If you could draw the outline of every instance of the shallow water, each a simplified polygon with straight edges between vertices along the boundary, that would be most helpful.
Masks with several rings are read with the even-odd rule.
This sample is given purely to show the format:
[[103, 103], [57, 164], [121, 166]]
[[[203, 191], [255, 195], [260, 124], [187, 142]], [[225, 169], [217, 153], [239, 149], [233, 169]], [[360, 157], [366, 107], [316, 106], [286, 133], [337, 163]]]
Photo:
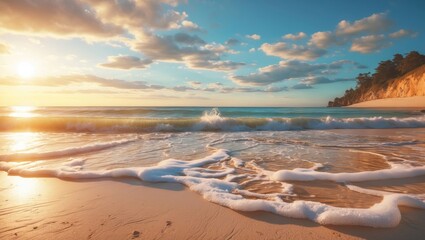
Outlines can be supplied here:
[[[165, 114], [173, 108], [109, 108], [105, 109], [97, 108], [92, 112], [86, 109], [62, 108], [25, 109], [20, 111], [2, 108], [2, 117], [0, 137], [0, 169], [10, 174], [31, 177], [55, 177], [71, 179], [115, 177], [134, 177], [144, 181], [178, 182], [201, 194], [205, 199], [237, 210], [248, 211], [260, 210], [273, 212], [284, 216], [307, 218], [322, 224], [348, 224], [381, 227], [395, 226], [399, 220], [397, 204], [425, 209], [425, 161], [425, 118], [415, 110], [365, 110], [284, 108], [258, 109], [225, 109], [222, 116], [217, 109], [204, 113], [198, 108], [179, 108], [171, 114]], [[149, 128], [132, 125], [131, 131], [120, 124], [135, 124], [127, 119], [144, 114], [155, 114], [151, 112], [156, 110], [155, 121]], [[179, 114], [187, 114], [179, 120], [190, 121], [190, 125], [157, 128], [165, 122], [176, 121]], [[136, 122], [151, 121], [150, 118], [137, 117]], [[84, 120], [77, 129], [74, 124], [81, 119], [82, 115]], [[126, 115], [124, 123], [121, 118], [117, 120], [117, 114]], [[100, 128], [97, 121], [109, 122]], [[49, 126], [53, 120], [61, 126]], [[226, 112], [230, 117], [223, 116]], [[165, 117], [159, 118], [162, 113]], [[192, 115], [199, 114], [197, 118]]]

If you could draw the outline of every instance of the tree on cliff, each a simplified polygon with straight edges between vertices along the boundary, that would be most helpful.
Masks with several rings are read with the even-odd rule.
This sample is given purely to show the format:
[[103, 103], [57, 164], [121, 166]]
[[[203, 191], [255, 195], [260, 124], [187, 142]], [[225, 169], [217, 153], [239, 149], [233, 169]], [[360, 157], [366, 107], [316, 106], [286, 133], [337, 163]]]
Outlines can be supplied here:
[[361, 101], [361, 97], [366, 93], [375, 91], [387, 88], [389, 83], [396, 78], [401, 76], [425, 64], [425, 56], [416, 51], [412, 51], [404, 56], [400, 53], [395, 54], [392, 60], [381, 61], [375, 69], [375, 73], [371, 74], [370, 72], [366, 73], [360, 73], [356, 78], [357, 84], [355, 89], [346, 90], [344, 96], [335, 98], [334, 101], [330, 101], [328, 104], [329, 107], [334, 107], [350, 105]]
[[401, 75], [403, 75], [408, 72], [424, 64], [425, 64], [425, 55], [422, 55], [416, 51], [411, 51], [410, 53], [406, 55], [406, 56], [401, 63], [400, 67], [400, 71]]

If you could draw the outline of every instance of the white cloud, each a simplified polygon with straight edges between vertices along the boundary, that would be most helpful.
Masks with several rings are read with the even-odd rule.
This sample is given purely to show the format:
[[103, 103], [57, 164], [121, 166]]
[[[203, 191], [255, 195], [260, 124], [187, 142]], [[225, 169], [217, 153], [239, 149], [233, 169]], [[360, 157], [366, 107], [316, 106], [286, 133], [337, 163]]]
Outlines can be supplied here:
[[350, 21], [343, 20], [338, 23], [336, 31], [336, 35], [343, 36], [349, 36], [356, 35], [362, 33], [376, 33], [384, 31], [388, 29], [392, 24], [392, 23], [388, 18], [386, 13], [375, 13], [368, 17], [358, 20], [353, 23], [348, 22]]
[[[277, 56], [283, 59], [294, 60], [312, 60], [327, 54], [327, 49], [333, 46], [342, 46], [347, 44], [351, 44], [351, 51], [363, 53], [367, 53], [375, 51], [391, 45], [385, 34], [388, 33], [388, 29], [393, 25], [386, 13], [376, 13], [369, 16], [353, 22], [345, 20], [340, 21], [336, 27], [335, 31], [319, 31], [311, 35], [307, 45], [302, 45], [290, 44], [283, 42], [279, 42], [272, 44], [266, 43], [262, 45], [261, 49], [268, 55]], [[388, 35], [392, 38], [397, 38], [414, 34], [403, 29]], [[297, 34], [288, 34], [282, 37], [285, 39], [296, 40], [306, 36], [301, 32]]]
[[339, 61], [328, 64], [310, 64], [305, 62], [295, 61], [282, 61], [279, 63], [274, 65], [270, 65], [259, 69], [258, 72], [243, 76], [230, 76], [230, 79], [235, 82], [242, 85], [262, 86], [297, 78], [306, 78], [312, 76], [326, 75], [336, 70], [341, 69], [343, 65], [353, 63], [349, 61]]
[[107, 68], [112, 68], [116, 69], [127, 70], [135, 68], [141, 69], [145, 68], [150, 64], [152, 63], [152, 60], [148, 59], [143, 60], [137, 57], [131, 56], [111, 56], [109, 57], [108, 58], [108, 62], [100, 64], [99, 66]]
[[183, 28], [185, 28], [192, 31], [198, 31], [202, 29], [198, 26], [198, 25], [191, 21], [187, 20], [183, 20], [181, 24]]
[[0, 1], [0, 9], [2, 9], [0, 16], [0, 29], [5, 31], [28, 34], [45, 35], [62, 38], [69, 37], [75, 37], [92, 40], [104, 40], [108, 41], [112, 38], [117, 38], [129, 32], [133, 34], [141, 31], [155, 29], [175, 29], [181, 27], [182, 24], [194, 28], [196, 24], [187, 20], [188, 15], [184, 12], [178, 12], [163, 5], [175, 6], [176, 1], [160, 0], [130, 1], [131, 0], [113, 1], [85, 0], [57, 0], [53, 1], [45, 0], [27, 0], [25, 1]]
[[373, 35], [363, 36], [359, 38], [354, 39], [350, 49], [350, 51], [362, 53], [368, 53], [375, 52], [383, 48], [387, 47], [392, 44], [387, 40], [383, 34], [379, 34], [381, 35]]
[[394, 32], [390, 34], [389, 33], [389, 37], [394, 38], [411, 37], [416, 37], [418, 33], [410, 31], [409, 30], [401, 29], [398, 31]]
[[192, 39], [199, 39], [191, 36], [188, 41], [179, 41], [176, 35], [163, 36], [151, 35], [145, 37], [139, 41], [132, 42], [132, 47], [134, 50], [142, 52], [144, 55], [153, 60], [176, 62], [184, 62], [188, 68], [219, 71], [230, 71], [245, 65], [245, 63], [235, 62], [227, 60], [223, 60], [222, 57], [226, 54], [233, 54], [234, 52], [225, 45], [212, 43], [208, 44], [201, 44], [201, 41], [197, 40], [196, 42]]
[[251, 48], [250, 47], [249, 52], [251, 52], [251, 53], [256, 51], [256, 49], [255, 48]]
[[289, 44], [284, 42], [278, 42], [274, 44], [265, 43], [261, 45], [261, 49], [266, 55], [275, 56], [279, 57], [283, 59], [298, 60], [312, 60], [317, 58], [326, 54], [326, 50], [314, 47], [315, 46], [306, 46], [293, 44]]
[[188, 81], [187, 84], [188, 84], [193, 88], [199, 88], [202, 84], [202, 82], [198, 81]]
[[228, 39], [225, 43], [225, 45], [231, 46], [235, 46], [236, 45], [241, 44], [241, 43], [238, 39], [234, 38], [232, 38]]
[[307, 36], [304, 32], [300, 32], [297, 34], [287, 34], [282, 37], [284, 39], [295, 40], [299, 40], [305, 38]]
[[332, 45], [336, 43], [337, 43], [337, 39], [335, 35], [331, 32], [329, 31], [325, 31], [327, 32], [317, 32], [312, 35], [309, 41], [309, 45], [311, 45], [315, 46], [319, 48], [327, 48]]
[[261, 38], [261, 36], [257, 34], [253, 34], [251, 35], [247, 35], [244, 37], [254, 40], [260, 40]]

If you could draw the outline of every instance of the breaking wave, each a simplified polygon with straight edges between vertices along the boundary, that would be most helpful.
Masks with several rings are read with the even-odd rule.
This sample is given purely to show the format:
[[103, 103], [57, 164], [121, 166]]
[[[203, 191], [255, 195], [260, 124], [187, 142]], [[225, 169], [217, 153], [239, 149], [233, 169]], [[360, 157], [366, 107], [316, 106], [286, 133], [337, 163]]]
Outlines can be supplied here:
[[336, 118], [332, 117], [314, 118], [301, 117], [291, 118], [239, 118], [223, 117], [217, 109], [213, 109], [199, 118], [168, 118], [155, 119], [149, 118], [113, 118], [79, 117], [40, 117], [24, 118], [0, 117], [0, 131], [34, 131], [57, 132], [99, 132], [122, 133], [166, 132], [188, 132], [207, 131], [226, 132], [249, 131], [284, 131], [338, 129], [378, 129], [401, 128], [425, 128], [425, 115], [419, 115], [408, 117], [370, 117], [348, 118]]

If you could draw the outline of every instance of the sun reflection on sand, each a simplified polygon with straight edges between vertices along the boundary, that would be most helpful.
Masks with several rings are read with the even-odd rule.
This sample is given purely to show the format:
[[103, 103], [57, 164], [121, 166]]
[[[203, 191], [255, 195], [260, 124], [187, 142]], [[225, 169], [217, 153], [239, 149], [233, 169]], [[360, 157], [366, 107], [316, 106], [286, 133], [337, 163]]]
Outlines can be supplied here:
[[36, 114], [32, 112], [36, 109], [36, 107], [30, 106], [14, 106], [12, 107], [11, 108], [11, 113], [8, 115], [11, 117], [17, 117], [28, 118], [36, 116]]
[[15, 200], [18, 200], [30, 197], [33, 197], [38, 192], [40, 185], [39, 183], [40, 179], [34, 178], [30, 178], [16, 177], [13, 182], [12, 185], [12, 193], [11, 191], [12, 196], [9, 196], [15, 198]]

